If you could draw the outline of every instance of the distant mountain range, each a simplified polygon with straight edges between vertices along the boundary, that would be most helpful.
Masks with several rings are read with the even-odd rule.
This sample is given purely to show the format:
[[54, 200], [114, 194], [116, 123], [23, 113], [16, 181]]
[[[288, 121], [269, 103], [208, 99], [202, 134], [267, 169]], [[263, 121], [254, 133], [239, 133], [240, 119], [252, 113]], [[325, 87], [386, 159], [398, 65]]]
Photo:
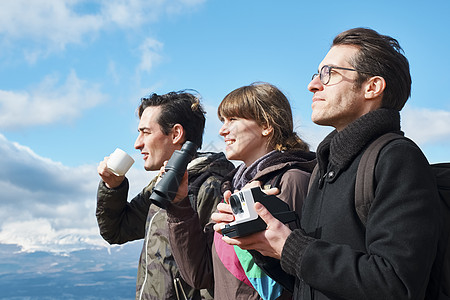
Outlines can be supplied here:
[[37, 299], [42, 300], [59, 299], [81, 299], [85, 300], [96, 299], [135, 299], [135, 285], [138, 261], [143, 241], [138, 241], [121, 246], [108, 248], [83, 250], [61, 255], [44, 252], [21, 253], [17, 246], [0, 244], [0, 299], [23, 299], [32, 300]]

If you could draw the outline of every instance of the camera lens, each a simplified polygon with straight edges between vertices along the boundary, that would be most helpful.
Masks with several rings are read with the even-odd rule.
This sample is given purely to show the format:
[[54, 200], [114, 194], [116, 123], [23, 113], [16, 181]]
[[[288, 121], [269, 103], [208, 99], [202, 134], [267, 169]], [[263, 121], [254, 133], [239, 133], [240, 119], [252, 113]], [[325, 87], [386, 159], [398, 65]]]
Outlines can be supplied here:
[[229, 199], [233, 214], [236, 215], [237, 215], [244, 212], [241, 205], [240, 200], [237, 195], [231, 195], [230, 199]]

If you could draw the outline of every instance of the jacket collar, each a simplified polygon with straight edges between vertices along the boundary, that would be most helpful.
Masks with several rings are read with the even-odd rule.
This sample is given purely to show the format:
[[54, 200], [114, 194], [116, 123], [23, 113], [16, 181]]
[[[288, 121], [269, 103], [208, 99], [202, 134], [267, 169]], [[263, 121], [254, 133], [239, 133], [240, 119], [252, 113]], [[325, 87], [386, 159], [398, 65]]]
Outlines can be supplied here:
[[343, 130], [339, 132], [335, 130], [330, 133], [319, 145], [317, 150], [318, 162], [321, 170], [325, 170], [329, 162], [338, 169], [345, 170], [351, 163], [370, 142], [387, 132], [400, 132], [400, 113], [395, 110], [382, 108], [368, 113], [351, 123]]

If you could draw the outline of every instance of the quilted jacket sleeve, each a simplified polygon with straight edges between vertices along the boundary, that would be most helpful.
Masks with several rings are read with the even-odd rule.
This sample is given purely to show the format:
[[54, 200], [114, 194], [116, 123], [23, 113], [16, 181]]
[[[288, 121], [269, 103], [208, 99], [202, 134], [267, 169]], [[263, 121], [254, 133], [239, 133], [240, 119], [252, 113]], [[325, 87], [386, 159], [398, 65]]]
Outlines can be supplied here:
[[99, 184], [97, 194], [97, 201], [96, 216], [101, 236], [110, 244], [122, 244], [131, 241], [143, 238], [145, 233], [145, 225], [150, 205], [149, 194], [149, 187], [146, 188], [129, 202], [127, 202], [127, 197], [129, 186], [128, 180], [126, 179], [119, 187], [112, 189], [107, 188], [102, 180]]
[[201, 186], [198, 197], [198, 213], [193, 210], [187, 197], [177, 205], [170, 205], [167, 209], [169, 225], [169, 234], [170, 242], [174, 256], [183, 278], [190, 285], [196, 288], [205, 288], [212, 289], [214, 286], [214, 281], [211, 249], [214, 232], [212, 228], [213, 224], [209, 222], [210, 216], [215, 210], [222, 197], [220, 193], [220, 180], [211, 175]]

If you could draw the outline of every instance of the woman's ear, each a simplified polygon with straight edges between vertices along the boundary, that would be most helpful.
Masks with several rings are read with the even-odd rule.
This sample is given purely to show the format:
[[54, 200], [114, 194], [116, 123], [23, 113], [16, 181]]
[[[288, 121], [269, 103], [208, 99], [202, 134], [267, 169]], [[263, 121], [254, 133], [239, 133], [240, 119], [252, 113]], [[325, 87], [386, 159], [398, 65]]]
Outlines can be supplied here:
[[184, 143], [185, 137], [185, 132], [183, 126], [180, 124], [175, 124], [172, 129], [172, 133], [171, 131], [172, 137], [172, 143], [175, 144], [180, 143], [180, 144]]
[[272, 133], [273, 129], [273, 127], [271, 126], [265, 126], [267, 127], [263, 127], [262, 134], [264, 136], [268, 136]]
[[372, 100], [378, 98], [382, 98], [382, 95], [386, 87], [386, 82], [384, 78], [380, 76], [374, 76], [370, 78], [369, 78], [365, 84], [365, 98], [369, 100]]

